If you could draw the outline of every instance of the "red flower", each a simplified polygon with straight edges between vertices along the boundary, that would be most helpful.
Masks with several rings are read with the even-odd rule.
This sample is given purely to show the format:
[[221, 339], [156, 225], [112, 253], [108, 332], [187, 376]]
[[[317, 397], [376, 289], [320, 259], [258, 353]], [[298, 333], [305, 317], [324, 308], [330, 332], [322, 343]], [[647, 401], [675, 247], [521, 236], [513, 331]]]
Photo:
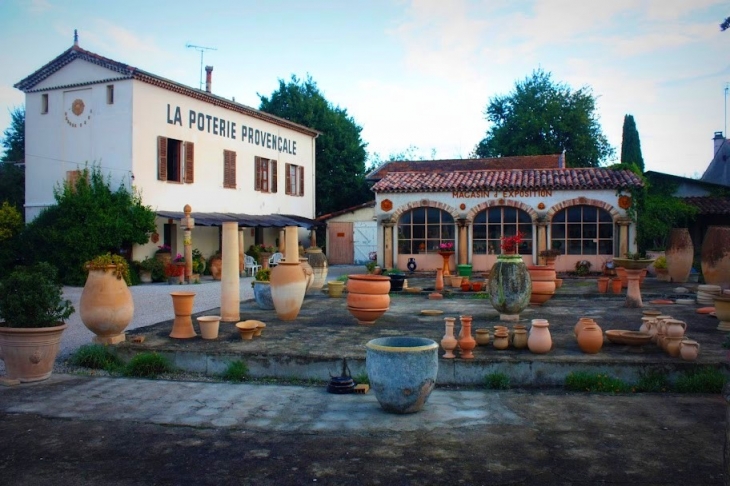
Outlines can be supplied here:
[[517, 248], [522, 241], [524, 234], [519, 231], [516, 235], [512, 236], [502, 237], [501, 240], [501, 248], [506, 252], [515, 252]]

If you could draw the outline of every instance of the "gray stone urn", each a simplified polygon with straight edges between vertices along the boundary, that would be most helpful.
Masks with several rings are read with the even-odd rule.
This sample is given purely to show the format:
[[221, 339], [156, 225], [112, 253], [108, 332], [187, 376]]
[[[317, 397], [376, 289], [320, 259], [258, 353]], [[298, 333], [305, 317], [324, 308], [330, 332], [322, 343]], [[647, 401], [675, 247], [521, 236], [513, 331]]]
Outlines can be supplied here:
[[254, 298], [258, 307], [265, 310], [273, 310], [275, 309], [272, 297], [271, 290], [270, 282], [266, 281], [253, 281], [253, 288]]
[[371, 340], [366, 345], [366, 368], [370, 385], [384, 411], [402, 414], [415, 413], [422, 409], [435, 385], [438, 368], [438, 344], [431, 339], [416, 337], [385, 337]]
[[517, 316], [528, 306], [532, 290], [532, 284], [530, 275], [524, 262], [520, 255], [498, 255], [497, 259], [490, 272], [488, 286], [491, 304], [503, 316]]

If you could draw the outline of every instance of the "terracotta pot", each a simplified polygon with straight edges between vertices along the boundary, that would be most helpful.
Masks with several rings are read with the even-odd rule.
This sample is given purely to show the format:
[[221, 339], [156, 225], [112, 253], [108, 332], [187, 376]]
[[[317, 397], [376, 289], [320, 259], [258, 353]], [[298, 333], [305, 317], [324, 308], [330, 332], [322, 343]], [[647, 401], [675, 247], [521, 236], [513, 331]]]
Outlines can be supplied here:
[[687, 327], [686, 323], [682, 321], [674, 319], [668, 319], [664, 321], [665, 329], [665, 335], [668, 337], [684, 337], [685, 332]]
[[54, 327], [36, 328], [18, 328], [0, 327], [0, 357], [5, 363], [5, 377], [12, 379], [16, 379], [22, 382], [33, 382], [47, 379], [52, 373], [54, 364], [59, 348], [62, 333], [67, 327], [66, 323]]
[[196, 294], [193, 292], [170, 292], [172, 298], [175, 317], [172, 330], [169, 336], [173, 338], [184, 339], [195, 337], [197, 335], [193, 327], [191, 315], [193, 311], [194, 298]]
[[490, 335], [488, 329], [475, 329], [475, 340], [478, 346], [485, 346], [489, 344], [490, 340]]
[[472, 351], [476, 346], [476, 342], [471, 334], [472, 316], [460, 316], [461, 328], [458, 341], [461, 358], [466, 359], [471, 359], [474, 357]]
[[390, 298], [389, 294], [365, 294], [350, 292], [347, 293], [347, 305], [350, 307], [364, 309], [375, 309], [388, 308], [390, 304]]
[[701, 250], [701, 261], [702, 273], [706, 284], [719, 285], [724, 288], [730, 287], [730, 226], [710, 226], [705, 235]]
[[476, 281], [471, 283], [471, 287], [473, 291], [478, 292], [482, 291], [482, 286], [483, 286], [482, 282], [481, 282]]
[[347, 286], [348, 290], [347, 303], [347, 308], [360, 324], [373, 324], [375, 320], [381, 316], [389, 308], [390, 300], [388, 292], [390, 288], [390, 280], [388, 276], [366, 275], [362, 275], [354, 274], [349, 276]]
[[236, 327], [242, 340], [252, 340], [253, 336], [257, 329], [258, 325], [258, 321], [252, 320], [249, 320], [236, 323]]
[[665, 339], [666, 343], [665, 347], [665, 351], [672, 357], [680, 357], [680, 351], [681, 343], [683, 339], [682, 337], [670, 337], [668, 335]]
[[549, 352], [552, 347], [552, 341], [550, 333], [548, 329], [549, 324], [546, 320], [538, 319], [533, 319], [532, 325], [528, 339], [528, 347], [530, 351], [536, 354], [544, 354]]
[[305, 295], [308, 276], [299, 262], [288, 262], [284, 259], [272, 269], [270, 279], [272, 298], [277, 316], [280, 320], [287, 321], [296, 319], [301, 308]]
[[607, 293], [608, 289], [609, 281], [610, 279], [607, 277], [599, 277], [597, 282], [598, 284], [598, 292], [601, 293]]
[[502, 350], [509, 348], [509, 333], [507, 329], [501, 329], [496, 331], [495, 332], [493, 342], [493, 346], [495, 349]]
[[555, 294], [555, 284], [554, 280], [537, 280], [539, 281], [532, 280], [532, 289], [530, 297], [530, 304], [536, 305], [540, 305], [548, 301]]
[[222, 268], [222, 259], [218, 256], [212, 256], [209, 261], [209, 266], [212, 278], [215, 280], [221, 280]]
[[595, 324], [595, 320], [589, 317], [580, 317], [575, 326], [574, 327], [574, 334], [576, 338], [579, 336], [580, 332], [586, 325], [591, 324]]
[[612, 293], [617, 294], [621, 294], [623, 285], [620, 279], [621, 278], [613, 278], [611, 281], [611, 287]]
[[345, 285], [345, 282], [339, 281], [331, 281], [327, 283], [328, 287], [328, 293], [329, 297], [334, 298], [338, 298], [342, 296]]
[[441, 345], [445, 352], [442, 358], [448, 359], [452, 359], [456, 357], [453, 352], [456, 348], [458, 344], [457, 340], [454, 336], [454, 328], [455, 318], [444, 318], [445, 324], [445, 333], [441, 341]]
[[371, 325], [386, 312], [389, 308], [383, 308], [377, 309], [373, 308], [369, 309], [361, 308], [356, 308], [347, 306], [348, 311], [353, 315], [359, 324], [366, 325]]
[[460, 288], [463, 278], [464, 277], [458, 276], [451, 276], [450, 279], [451, 286], [454, 288]]
[[80, 317], [85, 326], [95, 334], [93, 342], [105, 344], [115, 344], [126, 340], [123, 332], [132, 320], [134, 312], [134, 304], [131, 293], [124, 279], [116, 277], [116, 265], [110, 265], [105, 269], [90, 269], [80, 300]]
[[461, 285], [461, 289], [463, 292], [467, 292], [471, 290], [471, 285], [469, 281], [467, 279], [466, 281], [462, 281]]
[[151, 283], [152, 281], [152, 272], [150, 271], [140, 270], [139, 273], [140, 282], [143, 283]]
[[313, 269], [309, 263], [307, 258], [303, 257], [299, 257], [299, 261], [307, 276], [306, 291], [310, 290], [312, 286], [314, 279]]
[[210, 340], [217, 339], [219, 332], [219, 328], [221, 317], [219, 316], [201, 316], [197, 318], [199, 328], [202, 339]]
[[730, 331], [730, 295], [722, 294], [724, 295], [719, 295], [713, 296], [715, 311], [716, 316], [719, 322], [717, 329], [724, 331]]
[[665, 252], [668, 273], [672, 282], [687, 282], [692, 266], [694, 251], [692, 240], [688, 231], [686, 228], [673, 228], [670, 232], [667, 248]]
[[310, 247], [305, 251], [310, 265], [313, 271], [313, 280], [311, 285], [311, 289], [318, 290], [322, 289], [326, 280], [328, 273], [328, 261], [325, 255], [319, 247]]
[[694, 361], [698, 356], [700, 347], [699, 343], [693, 340], [683, 339], [680, 345], [680, 357], [687, 361]]
[[254, 332], [254, 337], [258, 337], [262, 335], [263, 330], [266, 328], [266, 324], [260, 321], [253, 321], [256, 322], [257, 326]]
[[563, 279], [555, 279], [555, 286], [556, 290], [561, 288], [563, 284]]
[[528, 345], [527, 341], [528, 341], [527, 329], [514, 329], [512, 339], [512, 344], [514, 348], [519, 349], [526, 349]]
[[554, 281], [556, 278], [556, 272], [554, 267], [532, 265], [527, 267], [531, 278], [533, 282], [538, 281]]
[[622, 288], [627, 288], [628, 284], [628, 279], [626, 271], [627, 270], [623, 267], [619, 266], [614, 270], [616, 270], [616, 274], [618, 279], [620, 280]]
[[603, 343], [603, 334], [599, 327], [593, 323], [586, 323], [578, 335], [578, 343], [579, 347], [584, 353], [591, 354], [598, 353], [602, 347]]
[[517, 315], [525, 309], [529, 303], [532, 287], [532, 281], [526, 266], [521, 256], [517, 255], [498, 255], [496, 263], [492, 266], [488, 285], [491, 305], [501, 314], [508, 315]]

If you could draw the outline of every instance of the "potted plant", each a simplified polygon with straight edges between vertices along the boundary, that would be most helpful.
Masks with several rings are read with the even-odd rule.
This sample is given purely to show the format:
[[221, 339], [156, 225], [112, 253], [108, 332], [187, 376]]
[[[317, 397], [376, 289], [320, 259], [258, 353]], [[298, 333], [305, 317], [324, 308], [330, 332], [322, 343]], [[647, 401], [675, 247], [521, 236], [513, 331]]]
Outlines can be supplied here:
[[95, 334], [93, 341], [97, 343], [108, 344], [115, 344], [125, 340], [124, 330], [132, 320], [134, 309], [133, 299], [128, 287], [130, 283], [129, 266], [127, 262], [123, 257], [106, 253], [86, 262], [84, 266], [88, 273], [87, 279], [80, 300], [80, 317], [85, 326]]
[[160, 259], [147, 257], [145, 259], [137, 263], [140, 279], [142, 283], [150, 283], [153, 281], [162, 279], [163, 269], [163, 264]]
[[554, 249], [548, 249], [540, 251], [538, 255], [539, 257], [544, 258], [546, 266], [554, 267], [555, 262], [558, 256], [562, 255], [562, 251], [558, 249], [552, 248]]
[[184, 267], [179, 265], [174, 262], [170, 262], [164, 265], [164, 274], [167, 279], [169, 285], [177, 284], [181, 284], [184, 276]]
[[206, 267], [206, 261], [199, 249], [192, 249], [192, 260], [193, 258], [192, 266], [192, 270], [194, 274], [203, 275], [205, 271]]
[[169, 263], [172, 258], [171, 247], [165, 244], [163, 245], [159, 245], [155, 253], [155, 257], [159, 259], [164, 264]]
[[256, 304], [262, 309], [269, 310], [274, 310], [273, 300], [271, 294], [270, 277], [271, 273], [271, 269], [267, 268], [261, 269], [257, 271], [251, 284], [253, 288], [253, 291]]
[[654, 262], [654, 267], [656, 275], [658, 280], [663, 281], [669, 281], [666, 257], [664, 256], [658, 256]]
[[51, 375], [58, 350], [62, 333], [68, 327], [64, 322], [75, 310], [70, 301], [62, 298], [62, 285], [58, 282], [56, 269], [48, 263], [42, 262], [30, 267], [17, 267], [0, 282], [0, 357], [5, 363], [6, 377], [24, 382], [40, 381], [46, 379]]

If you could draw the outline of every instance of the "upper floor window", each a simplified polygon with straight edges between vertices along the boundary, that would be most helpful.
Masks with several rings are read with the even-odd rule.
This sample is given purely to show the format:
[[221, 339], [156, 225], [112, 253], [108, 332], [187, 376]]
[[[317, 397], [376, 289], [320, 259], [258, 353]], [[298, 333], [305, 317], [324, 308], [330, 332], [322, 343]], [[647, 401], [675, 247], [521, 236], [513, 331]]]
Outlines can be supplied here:
[[440, 243], [455, 243], [455, 226], [453, 217], [447, 212], [437, 208], [428, 208], [422, 207], [405, 212], [398, 220], [398, 251], [402, 254], [431, 253], [438, 253]]
[[235, 151], [224, 150], [224, 177], [223, 188], [236, 188], [236, 157], [237, 155]]
[[255, 190], [257, 191], [275, 193], [277, 192], [277, 161], [260, 157], [255, 157]]
[[304, 196], [304, 167], [292, 164], [286, 164], [286, 194], [291, 195], [300, 196]]
[[501, 238], [515, 235], [520, 231], [523, 235], [523, 240], [518, 249], [518, 254], [528, 255], [532, 253], [532, 221], [530, 216], [527, 212], [517, 208], [504, 206], [505, 207], [492, 207], [478, 213], [474, 219], [472, 240], [474, 254], [501, 254]]
[[194, 143], [158, 136], [158, 180], [175, 182], [194, 183]]
[[569, 207], [558, 212], [552, 217], [551, 232], [551, 247], [561, 250], [563, 254], [574, 255], [613, 255], [614, 226], [612, 218], [608, 212], [598, 207], [586, 205], [579, 205]]
[[41, 114], [47, 114], [49, 110], [49, 95], [47, 94], [42, 94], [41, 97]]
[[114, 104], [114, 85], [107, 85], [106, 88], [106, 100], [107, 104]]

